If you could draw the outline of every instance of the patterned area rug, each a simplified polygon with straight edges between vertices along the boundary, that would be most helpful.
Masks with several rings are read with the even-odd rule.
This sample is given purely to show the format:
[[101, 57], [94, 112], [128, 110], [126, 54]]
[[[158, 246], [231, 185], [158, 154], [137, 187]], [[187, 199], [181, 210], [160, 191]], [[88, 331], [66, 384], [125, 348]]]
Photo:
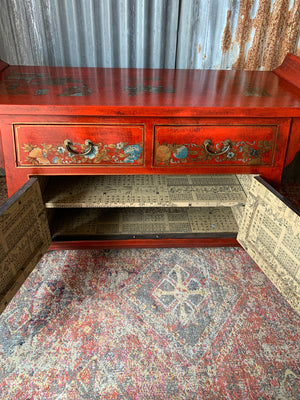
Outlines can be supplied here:
[[1, 399], [35, 400], [40, 399], [114, 399], [131, 400], [158, 399], [300, 399], [300, 319], [246, 253], [240, 248], [201, 249], [155, 249], [94, 251], [60, 251], [47, 253], [0, 318], [0, 385]]
[[[300, 319], [256, 265], [242, 249], [236, 248], [210, 249], [172, 249], [89, 251], [68, 251], [50, 252], [46, 254], [0, 318], [0, 398], [6, 400], [85, 399], [148, 400], [207, 399], [300, 399]], [[0, 177], [0, 204], [6, 200], [5, 178]], [[296, 186], [294, 199], [299, 200], [299, 186]]]

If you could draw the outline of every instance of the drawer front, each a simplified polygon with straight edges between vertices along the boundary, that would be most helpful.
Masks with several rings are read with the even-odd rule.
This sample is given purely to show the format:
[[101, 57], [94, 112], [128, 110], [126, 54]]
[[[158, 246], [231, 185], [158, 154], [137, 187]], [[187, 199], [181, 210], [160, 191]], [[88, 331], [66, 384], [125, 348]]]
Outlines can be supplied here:
[[144, 165], [144, 125], [74, 124], [36, 125], [24, 124], [14, 125], [15, 140], [17, 155], [17, 164], [20, 166], [30, 166], [34, 165], [49, 166], [71, 166], [78, 165], [82, 166], [101, 165], [105, 166], [110, 165], [119, 166]]
[[250, 165], [273, 165], [275, 158], [275, 153], [277, 137], [279, 129], [279, 125], [183, 125], [179, 126], [161, 125], [155, 127], [154, 166], [175, 167], [181, 165], [188, 166], [219, 165], [237, 165], [241, 166]]

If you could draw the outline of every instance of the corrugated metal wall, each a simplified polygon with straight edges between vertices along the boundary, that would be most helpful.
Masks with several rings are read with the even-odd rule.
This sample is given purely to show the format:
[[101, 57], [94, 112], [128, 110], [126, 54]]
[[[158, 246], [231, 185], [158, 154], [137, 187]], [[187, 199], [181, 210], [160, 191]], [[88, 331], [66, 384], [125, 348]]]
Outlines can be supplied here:
[[12, 64], [118, 67], [185, 68], [228, 69], [272, 69], [280, 64], [285, 54], [289, 52], [300, 55], [300, 0], [0, 0], [0, 58]]

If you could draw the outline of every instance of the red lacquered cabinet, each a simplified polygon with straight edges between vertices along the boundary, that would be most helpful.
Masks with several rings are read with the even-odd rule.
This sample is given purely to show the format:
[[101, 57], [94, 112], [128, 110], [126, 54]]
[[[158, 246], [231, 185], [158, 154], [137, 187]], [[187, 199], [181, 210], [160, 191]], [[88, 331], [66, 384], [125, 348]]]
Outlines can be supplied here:
[[158, 247], [242, 245], [284, 294], [295, 309], [299, 311], [300, 248], [299, 212], [277, 193], [284, 167], [291, 163], [299, 150], [300, 106], [300, 59], [289, 54], [282, 65], [273, 72], [77, 68], [13, 66], [0, 62], [0, 127], [9, 199], [1, 210], [1, 265], [0, 300], [3, 309], [46, 249], [101, 247]]

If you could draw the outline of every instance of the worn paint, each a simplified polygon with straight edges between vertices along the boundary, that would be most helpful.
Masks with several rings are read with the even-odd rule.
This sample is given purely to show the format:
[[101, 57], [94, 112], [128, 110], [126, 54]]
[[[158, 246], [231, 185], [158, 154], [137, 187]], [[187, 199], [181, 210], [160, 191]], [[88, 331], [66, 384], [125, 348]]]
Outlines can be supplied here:
[[0, 82], [0, 94], [19, 95], [28, 95], [33, 92], [35, 96], [45, 95], [54, 86], [58, 88], [57, 96], [89, 96], [92, 92], [85, 82], [79, 79], [75, 79], [71, 76], [52, 77], [52, 76], [41, 73], [21, 73], [8, 76]]
[[128, 92], [129, 97], [130, 96], [135, 96], [141, 93], [150, 93], [148, 94], [157, 93], [175, 93], [175, 89], [171, 86], [170, 87], [166, 87], [163, 85], [153, 86], [149, 84], [138, 84], [134, 86], [124, 87], [124, 91]]

